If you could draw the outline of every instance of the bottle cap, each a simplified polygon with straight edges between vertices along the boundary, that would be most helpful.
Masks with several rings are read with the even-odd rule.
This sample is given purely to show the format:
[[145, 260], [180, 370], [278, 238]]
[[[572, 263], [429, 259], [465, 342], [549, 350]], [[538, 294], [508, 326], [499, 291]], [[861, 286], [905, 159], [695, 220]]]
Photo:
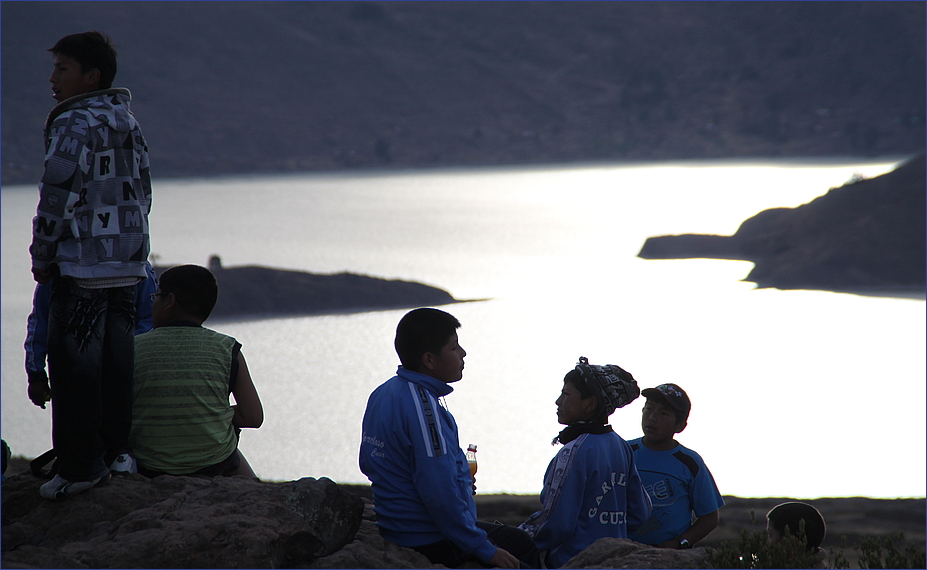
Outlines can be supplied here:
[[468, 447], [468, 451], [472, 451], [476, 452], [477, 450], [477, 445], [475, 444], [469, 444]]

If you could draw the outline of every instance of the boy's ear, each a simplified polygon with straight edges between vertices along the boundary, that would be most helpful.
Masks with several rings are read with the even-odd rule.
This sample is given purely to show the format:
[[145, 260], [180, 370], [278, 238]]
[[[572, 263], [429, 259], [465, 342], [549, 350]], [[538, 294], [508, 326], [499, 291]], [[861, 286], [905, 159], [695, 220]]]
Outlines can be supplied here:
[[178, 308], [178, 303], [175, 294], [172, 292], [166, 294], [163, 296], [164, 302], [163, 306], [165, 310], [173, 310]]
[[687, 426], [687, 421], [683, 421], [681, 422], [677, 422], [676, 426], [675, 427], [675, 433], [681, 433]]
[[591, 414], [597, 409], [598, 403], [598, 399], [595, 395], [588, 397], [585, 406], [585, 411], [587, 414]]
[[86, 75], [85, 80], [85, 84], [88, 90], [99, 90], [99, 85], [101, 74], [99, 69], [95, 68], [91, 68], [91, 69]]
[[435, 370], [435, 360], [436, 356], [430, 352], [425, 352], [421, 358], [421, 363], [424, 370]]

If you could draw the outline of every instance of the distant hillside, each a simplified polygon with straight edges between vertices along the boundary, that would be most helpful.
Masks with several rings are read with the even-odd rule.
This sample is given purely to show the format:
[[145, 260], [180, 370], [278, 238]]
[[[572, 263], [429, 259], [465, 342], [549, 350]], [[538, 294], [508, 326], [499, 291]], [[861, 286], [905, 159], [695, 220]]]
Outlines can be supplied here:
[[[224, 267], [216, 256], [209, 263], [219, 285], [219, 296], [209, 321], [252, 319], [360, 312], [442, 305], [459, 302], [444, 290], [419, 283], [399, 280], [389, 280], [350, 273], [320, 274], [256, 266]], [[167, 267], [155, 267], [156, 272], [159, 276]]]
[[128, 87], [150, 147], [154, 178], [345, 169], [762, 157], [903, 156], [923, 151], [925, 134], [925, 2], [111, 2], [0, 2], [2, 97], [2, 184], [35, 183], [41, 174], [43, 121], [54, 103], [47, 80], [52, 64], [47, 49], [62, 35], [97, 28], [113, 36], [121, 56], [116, 85]]
[[797, 208], [779, 208], [766, 210], [744, 221], [734, 236], [689, 235], [651, 237], [645, 243], [638, 256], [648, 259], [706, 258], [739, 259], [755, 262], [755, 267], [744, 280], [755, 282], [758, 286], [782, 289], [816, 289], [871, 294], [895, 294], [906, 291], [923, 297], [927, 283], [925, 276], [927, 254], [925, 212], [927, 208], [927, 177], [924, 154], [883, 175], [847, 184]]

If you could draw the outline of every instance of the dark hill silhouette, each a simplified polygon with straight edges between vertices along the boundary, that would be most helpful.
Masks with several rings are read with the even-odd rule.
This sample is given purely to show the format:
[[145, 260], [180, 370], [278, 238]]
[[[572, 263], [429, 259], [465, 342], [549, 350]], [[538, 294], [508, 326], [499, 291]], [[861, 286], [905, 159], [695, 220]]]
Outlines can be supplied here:
[[[218, 257], [214, 256], [208, 265], [216, 277], [219, 288], [218, 299], [209, 321], [254, 319], [344, 313], [443, 305], [460, 302], [443, 290], [419, 283], [399, 280], [390, 280], [346, 272], [337, 274], [319, 274], [257, 266], [223, 267]], [[155, 271], [159, 276], [167, 267], [156, 267]]]
[[649, 259], [704, 258], [738, 259], [752, 261], [756, 265], [745, 280], [757, 283], [758, 287], [772, 287], [780, 289], [816, 289], [869, 294], [909, 294], [923, 297], [925, 290], [925, 268], [926, 196], [925, 155], [920, 155], [886, 174], [849, 183], [797, 208], [776, 208], [763, 211], [743, 222], [734, 236], [692, 235], [651, 237], [645, 243], [638, 256]]
[[133, 106], [149, 142], [153, 178], [372, 168], [444, 167], [602, 161], [641, 161], [751, 157], [908, 156], [923, 151], [925, 136], [925, 3], [912, 2], [6, 2], [0, 3], [2, 96], [2, 184], [38, 182], [43, 155], [41, 128], [53, 102], [47, 79], [52, 65], [48, 49], [63, 35], [98, 27], [112, 36], [121, 54], [116, 84], [133, 91]]

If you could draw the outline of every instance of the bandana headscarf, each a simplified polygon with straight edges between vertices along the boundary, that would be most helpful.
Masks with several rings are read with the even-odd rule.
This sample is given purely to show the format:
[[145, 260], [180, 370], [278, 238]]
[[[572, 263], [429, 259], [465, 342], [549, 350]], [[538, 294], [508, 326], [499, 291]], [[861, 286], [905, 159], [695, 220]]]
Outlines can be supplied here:
[[586, 384], [598, 398], [600, 415], [606, 417], [613, 413], [615, 409], [623, 407], [637, 398], [640, 394], [640, 390], [632, 375], [617, 365], [590, 365], [587, 358], [581, 356], [575, 368]]

